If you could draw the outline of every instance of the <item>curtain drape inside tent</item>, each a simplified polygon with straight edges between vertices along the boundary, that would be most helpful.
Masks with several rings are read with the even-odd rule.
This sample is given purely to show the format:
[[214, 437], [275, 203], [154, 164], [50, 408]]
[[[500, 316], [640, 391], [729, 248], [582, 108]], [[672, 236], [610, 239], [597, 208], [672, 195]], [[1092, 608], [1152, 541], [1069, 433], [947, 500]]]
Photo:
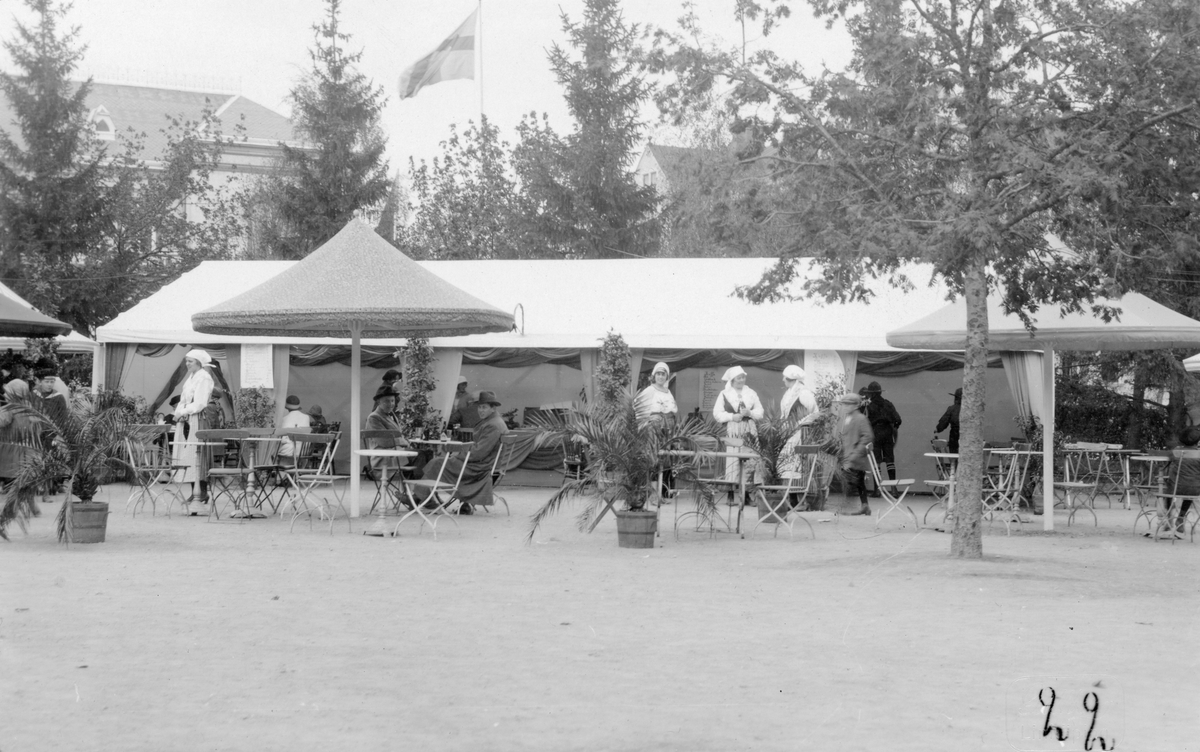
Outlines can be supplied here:
[[[643, 362], [644, 349], [640, 348], [630, 348], [630, 369], [631, 377], [629, 385], [630, 396], [637, 395], [639, 380], [639, 376], [643, 369]], [[653, 368], [654, 361], [646, 361], [648, 368]]]
[[132, 344], [109, 343], [104, 346], [106, 350], [106, 356], [104, 380], [104, 386], [107, 390], [114, 391], [120, 390], [131, 367], [137, 349]]
[[275, 426], [281, 426], [286, 411], [286, 399], [288, 395], [290, 358], [291, 345], [273, 345], [272, 350], [272, 372], [275, 407]]
[[1025, 419], [1031, 415], [1041, 420], [1043, 419], [1044, 390], [1042, 373], [1043, 355], [1037, 352], [1002, 352], [1001, 357], [1010, 389], [1017, 407], [1019, 416]]
[[581, 368], [583, 379], [583, 389], [585, 393], [586, 401], [590, 404], [594, 402], [595, 398], [595, 372], [598, 361], [599, 349], [581, 349], [579, 355], [579, 363]]
[[436, 351], [436, 356], [432, 364], [436, 387], [430, 399], [430, 403], [433, 408], [440, 411], [440, 417], [443, 422], [447, 421], [453, 409], [453, 404], [462, 363], [462, 348], [441, 348]]
[[241, 353], [241, 345], [236, 344], [226, 346], [225, 350], [227, 366], [227, 378], [231, 390], [236, 393], [241, 388], [240, 375]]

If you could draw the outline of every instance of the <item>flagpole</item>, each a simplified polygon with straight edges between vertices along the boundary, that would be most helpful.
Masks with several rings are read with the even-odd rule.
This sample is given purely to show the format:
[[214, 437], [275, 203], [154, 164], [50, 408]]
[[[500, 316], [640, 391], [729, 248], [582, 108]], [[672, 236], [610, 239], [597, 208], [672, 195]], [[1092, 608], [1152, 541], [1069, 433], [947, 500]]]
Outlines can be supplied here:
[[478, 0], [478, 22], [479, 58], [479, 99], [481, 128], [483, 123], [484, 113], [483, 64], [484, 66], [483, 53], [483, 23], [482, 0]]

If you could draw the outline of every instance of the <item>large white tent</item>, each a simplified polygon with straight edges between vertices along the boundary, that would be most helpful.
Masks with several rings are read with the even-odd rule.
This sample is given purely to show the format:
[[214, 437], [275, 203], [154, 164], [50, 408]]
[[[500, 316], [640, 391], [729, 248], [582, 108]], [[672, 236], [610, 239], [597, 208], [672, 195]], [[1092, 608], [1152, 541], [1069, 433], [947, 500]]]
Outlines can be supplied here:
[[[844, 372], [853, 388], [878, 379], [906, 419], [898, 462], [916, 477], [933, 476], [923, 456], [938, 415], [950, 403], [948, 393], [961, 384], [961, 369], [942, 359], [940, 370], [899, 378], [865, 375], [871, 356], [915, 357], [886, 344], [885, 332], [946, 305], [946, 289], [932, 280], [929, 266], [908, 268], [909, 289], [896, 289], [883, 279], [871, 284], [877, 295], [867, 301], [830, 305], [804, 298], [754, 305], [733, 295], [737, 286], [754, 284], [776, 262], [772, 259], [632, 259], [553, 261], [421, 261], [429, 271], [483, 301], [515, 315], [516, 329], [509, 332], [431, 340], [441, 360], [436, 404], [447, 414], [456, 372], [466, 374], [474, 389], [494, 389], [504, 403], [503, 409], [561, 404], [588, 392], [599, 341], [609, 330], [620, 333], [634, 352], [635, 368], [648, 371], [655, 357], [670, 360], [670, 353], [718, 351], [750, 367], [751, 383], [767, 403], [777, 403], [782, 390], [779, 362], [795, 362], [813, 374], [829, 367]], [[273, 261], [209, 261], [198, 266], [97, 331], [103, 351], [96, 373], [114, 375], [124, 389], [154, 399], [182, 357], [183, 345], [211, 347], [233, 381], [237, 381], [241, 345], [272, 345], [276, 390], [294, 394], [342, 417], [349, 415], [348, 403], [333, 392], [348, 394], [348, 366], [331, 364], [297, 367], [298, 354], [325, 345], [348, 349], [349, 340], [197, 334], [192, 328], [190, 316], [259, 285], [297, 262]], [[702, 408], [722, 367], [693, 367], [681, 361], [675, 387], [681, 412]], [[995, 409], [991, 439], [1004, 440], [1012, 435], [1015, 407], [1000, 369], [990, 369]], [[516, 351], [538, 366], [499, 368], [496, 363]], [[363, 348], [397, 348], [404, 340], [363, 340]], [[363, 392], [371, 395], [380, 371], [369, 369]]]

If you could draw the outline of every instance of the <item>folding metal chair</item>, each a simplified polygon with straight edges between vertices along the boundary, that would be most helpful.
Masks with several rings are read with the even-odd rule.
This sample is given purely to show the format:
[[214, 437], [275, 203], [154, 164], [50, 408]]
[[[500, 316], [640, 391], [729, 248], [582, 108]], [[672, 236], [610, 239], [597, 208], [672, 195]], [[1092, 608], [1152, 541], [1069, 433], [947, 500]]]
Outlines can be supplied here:
[[349, 479], [348, 475], [333, 474], [333, 460], [341, 434], [312, 434], [292, 433], [287, 436], [296, 443], [297, 448], [303, 447], [305, 453], [297, 456], [313, 456], [317, 458], [317, 468], [293, 468], [284, 470], [285, 477], [292, 486], [297, 497], [293, 503], [294, 510], [289, 530], [293, 529], [296, 519], [303, 514], [307, 514], [311, 530], [314, 513], [322, 520], [328, 519], [331, 536], [338, 509], [348, 524], [348, 529], [352, 532], [352, 522], [344, 505], [345, 487], [339, 488], [338, 483]]
[[[891, 511], [902, 509], [901, 505], [914, 482], [915, 484], [915, 479], [884, 480], [881, 476], [880, 469], [869, 446], [867, 454], [871, 468], [871, 472], [882, 499], [888, 504], [888, 508], [876, 516], [875, 523], [876, 528], [880, 523]], [[920, 526], [911, 507], [903, 507], [913, 519], [914, 526]]]
[[[401, 517], [394, 528], [393, 535], [398, 535], [400, 525], [408, 518], [415, 515], [421, 519], [421, 527], [428, 523], [436, 539], [436, 524], [441, 517], [449, 517], [458, 528], [454, 513], [461, 501], [458, 497], [459, 487], [470, 457], [473, 444], [464, 442], [447, 442], [444, 446], [445, 451], [437, 474], [433, 479], [403, 479], [404, 490], [412, 508]], [[461, 463], [457, 474], [452, 481], [443, 479], [451, 455], [461, 453]], [[415, 496], [414, 489], [419, 492]]]
[[243, 506], [247, 501], [247, 488], [251, 471], [248, 462], [246, 440], [249, 434], [246, 430], [208, 429], [196, 431], [196, 440], [203, 443], [224, 444], [223, 462], [218, 466], [215, 458], [209, 470], [207, 477], [209, 489], [209, 518], [219, 518], [218, 501], [223, 495], [234, 508], [236, 514], [243, 510]]
[[[512, 432], [501, 435], [501, 445], [493, 464], [491, 473], [493, 488], [493, 498], [505, 506], [507, 515], [511, 517], [511, 512], [505, 498], [494, 491], [500, 481], [505, 477], [518, 436]], [[483, 508], [490, 513], [490, 505], [484, 505]]]
[[[1172, 451], [1171, 488], [1168, 493], [1163, 489], [1156, 493], [1156, 502], [1152, 509], [1139, 512], [1139, 518], [1146, 515], [1150, 529], [1150, 536], [1156, 540], [1161, 536], [1169, 535], [1173, 543], [1176, 538], [1173, 531], [1188, 527], [1188, 518], [1194, 518], [1190, 526], [1189, 540], [1194, 540], [1195, 529], [1200, 518], [1200, 496], [1184, 494], [1180, 494], [1178, 489], [1183, 461], [1200, 462], [1200, 450], [1190, 449], [1176, 449]], [[1179, 510], [1184, 500], [1190, 500], [1189, 511], [1181, 521], [1179, 515]], [[1135, 531], [1138, 522], [1135, 518]]]
[[[365, 430], [360, 432], [361, 449], [390, 449], [403, 447], [406, 443], [403, 434], [400, 430]], [[381, 465], [388, 464], [388, 483], [391, 490], [391, 498], [397, 500], [397, 508], [404, 497], [402, 482], [405, 472], [412, 473], [412, 468], [407, 459], [377, 458]], [[364, 469], [369, 472], [369, 476], [375, 485], [376, 492], [368, 514], [372, 514], [385, 497], [382, 475], [374, 465], [369, 462]]]
[[164, 493], [169, 496], [166, 512], [169, 518], [171, 505], [176, 500], [182, 504], [185, 498], [177, 487], [176, 471], [184, 469], [172, 462], [167, 439], [172, 426], [165, 424], [135, 425], [135, 435], [125, 439], [125, 450], [131, 473], [132, 488], [125, 507], [135, 516], [139, 506], [143, 507], [148, 501], [152, 508], [152, 516], [156, 511], [156, 504]]
[[1086, 509], [1093, 514], [1094, 525], [1098, 527], [1098, 519], [1094, 507], [1094, 501], [1097, 491], [1098, 476], [1093, 466], [1094, 460], [1088, 457], [1089, 453], [1102, 452], [1108, 447], [1104, 444], [1081, 443], [1070, 447], [1065, 457], [1063, 475], [1063, 479], [1052, 484], [1057, 498], [1060, 493], [1065, 507], [1068, 512], [1067, 525], [1071, 524], [1076, 513], [1081, 509]]

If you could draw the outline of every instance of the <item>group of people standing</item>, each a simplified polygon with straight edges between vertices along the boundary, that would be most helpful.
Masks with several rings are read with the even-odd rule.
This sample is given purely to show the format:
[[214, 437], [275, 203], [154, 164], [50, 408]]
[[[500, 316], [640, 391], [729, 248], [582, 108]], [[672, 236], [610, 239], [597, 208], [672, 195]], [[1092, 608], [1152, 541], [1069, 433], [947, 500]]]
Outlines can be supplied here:
[[70, 412], [70, 390], [59, 377], [57, 369], [52, 362], [44, 360], [36, 363], [32, 375], [32, 389], [26, 377], [29, 371], [14, 370], [5, 374], [8, 378], [3, 385], [3, 405], [0, 409], [0, 481], [9, 481], [16, 477], [29, 450], [17, 443], [28, 439], [34, 429], [35, 420], [28, 408], [36, 410], [53, 422], [57, 423]]

